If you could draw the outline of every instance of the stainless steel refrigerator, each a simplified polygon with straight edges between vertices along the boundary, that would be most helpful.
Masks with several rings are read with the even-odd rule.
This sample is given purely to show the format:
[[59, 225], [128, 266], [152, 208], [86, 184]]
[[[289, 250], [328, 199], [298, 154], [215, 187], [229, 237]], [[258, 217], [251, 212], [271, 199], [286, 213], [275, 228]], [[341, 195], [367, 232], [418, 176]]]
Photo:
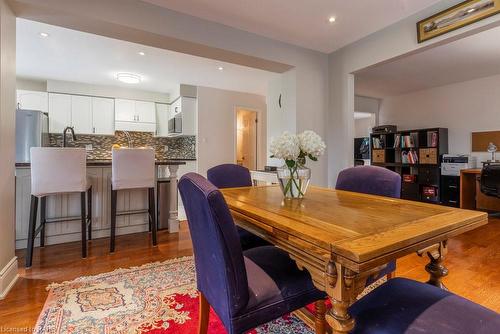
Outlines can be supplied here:
[[18, 109], [16, 112], [16, 163], [23, 163], [30, 162], [30, 151], [31, 147], [41, 147], [49, 145], [49, 127], [48, 114], [38, 110], [26, 110]]

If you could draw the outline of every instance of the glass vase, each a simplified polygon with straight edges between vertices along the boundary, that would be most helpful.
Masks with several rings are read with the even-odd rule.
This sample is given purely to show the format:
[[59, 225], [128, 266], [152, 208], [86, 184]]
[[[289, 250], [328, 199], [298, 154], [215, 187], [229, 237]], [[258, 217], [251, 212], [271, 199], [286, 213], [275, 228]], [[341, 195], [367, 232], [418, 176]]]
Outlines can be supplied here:
[[305, 195], [310, 181], [311, 173], [310, 169], [302, 165], [297, 165], [291, 168], [286, 165], [277, 169], [278, 178], [280, 186], [285, 198], [303, 198]]

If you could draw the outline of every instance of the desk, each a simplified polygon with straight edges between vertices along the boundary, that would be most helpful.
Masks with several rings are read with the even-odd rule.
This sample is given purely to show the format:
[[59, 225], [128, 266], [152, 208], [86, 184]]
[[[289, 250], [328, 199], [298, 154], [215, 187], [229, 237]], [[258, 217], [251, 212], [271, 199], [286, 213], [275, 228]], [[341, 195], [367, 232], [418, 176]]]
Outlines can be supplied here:
[[484, 195], [480, 190], [480, 181], [481, 169], [465, 169], [461, 170], [460, 181], [460, 207], [464, 209], [469, 209], [476, 210], [474, 209], [489, 211], [500, 211], [500, 199], [493, 197]]
[[288, 252], [300, 268], [304, 268], [308, 270], [316, 287], [326, 292], [331, 300], [333, 308], [327, 314], [326, 319], [334, 333], [348, 333], [354, 328], [355, 320], [348, 314], [348, 308], [365, 286], [367, 279], [381, 271], [389, 262], [413, 252], [429, 255], [430, 263], [426, 268], [430, 275], [429, 283], [443, 287], [440, 279], [448, 273], [442, 262], [447, 251], [447, 239], [474, 229], [487, 223], [487, 217], [485, 213], [417, 202], [315, 187], [310, 187], [304, 199], [296, 200], [284, 200], [280, 188], [276, 186], [259, 186], [257, 187], [235, 188], [221, 190], [236, 222], [243, 227]]

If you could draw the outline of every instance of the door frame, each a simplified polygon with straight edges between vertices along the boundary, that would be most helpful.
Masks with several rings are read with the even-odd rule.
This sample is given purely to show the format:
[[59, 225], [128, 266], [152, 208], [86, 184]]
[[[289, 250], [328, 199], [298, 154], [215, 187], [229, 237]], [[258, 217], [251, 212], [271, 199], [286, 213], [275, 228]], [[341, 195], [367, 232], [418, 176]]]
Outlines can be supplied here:
[[233, 130], [233, 145], [234, 149], [233, 154], [233, 161], [236, 165], [237, 161], [237, 119], [238, 111], [241, 109], [257, 113], [256, 114], [257, 119], [256, 132], [256, 160], [255, 158], [256, 169], [258, 169], [260, 160], [259, 157], [262, 152], [261, 147], [263, 143], [262, 142], [261, 134], [264, 130], [259, 131], [259, 124], [262, 124], [262, 111], [258, 109], [241, 105], [235, 105], [234, 109], [233, 118], [233, 125], [234, 123]]

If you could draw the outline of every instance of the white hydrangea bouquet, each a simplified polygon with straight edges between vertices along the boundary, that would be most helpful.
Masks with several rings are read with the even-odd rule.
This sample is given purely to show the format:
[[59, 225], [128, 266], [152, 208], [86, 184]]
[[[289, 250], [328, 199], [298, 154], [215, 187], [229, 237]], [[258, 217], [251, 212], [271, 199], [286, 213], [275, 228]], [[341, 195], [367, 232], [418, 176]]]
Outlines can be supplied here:
[[308, 130], [298, 135], [295, 135], [285, 131], [281, 136], [273, 139], [270, 146], [271, 157], [285, 160], [285, 165], [278, 169], [278, 177], [284, 196], [288, 198], [301, 198], [305, 195], [310, 179], [310, 169], [305, 166], [307, 158], [313, 161], [317, 161], [319, 157], [325, 153], [326, 146], [320, 136], [313, 131]]

